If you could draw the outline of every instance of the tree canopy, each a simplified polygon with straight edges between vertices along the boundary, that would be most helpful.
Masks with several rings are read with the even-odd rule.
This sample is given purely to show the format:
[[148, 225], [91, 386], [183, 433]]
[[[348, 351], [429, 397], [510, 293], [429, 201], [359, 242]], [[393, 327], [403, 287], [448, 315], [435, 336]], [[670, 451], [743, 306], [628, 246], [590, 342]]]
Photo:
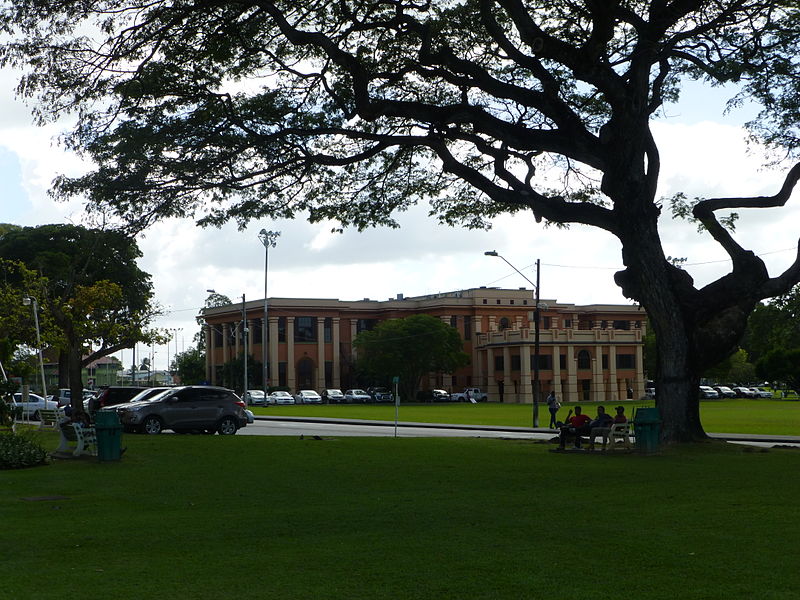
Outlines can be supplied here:
[[95, 209], [117, 216], [136, 230], [162, 217], [192, 215], [203, 224], [308, 214], [312, 221], [332, 218], [347, 226], [396, 225], [393, 215], [422, 200], [441, 222], [481, 228], [497, 213], [522, 211], [556, 225], [585, 224], [606, 230], [621, 240], [624, 269], [614, 276], [623, 293], [644, 306], [657, 335], [659, 401], [666, 440], [703, 438], [696, 389], [701, 372], [735, 351], [749, 314], [760, 300], [787, 292], [800, 278], [800, 257], [782, 273], [770, 276], [762, 259], [740, 245], [725, 223], [730, 210], [784, 206], [800, 176], [800, 164], [789, 170], [783, 188], [768, 197], [703, 198], [682, 207], [728, 252], [732, 272], [700, 288], [664, 254], [658, 222], [663, 202], [656, 196], [661, 157], [649, 125], [664, 104], [677, 98], [686, 78], [701, 79], [712, 85], [734, 82], [764, 110], [751, 125], [753, 135], [797, 155], [799, 9], [796, 0], [371, 0], [274, 0], [197, 3], [174, 0], [139, 2], [11, 0], [1, 18], [9, 40], [1, 50], [4, 62], [26, 69], [19, 93], [37, 100], [37, 115], [43, 122], [76, 111], [79, 123], [66, 139], [69, 146], [86, 154], [97, 167], [85, 176], [58, 179], [54, 192], [61, 196], [84, 195]]
[[469, 363], [469, 357], [463, 350], [463, 342], [457, 330], [440, 319], [429, 315], [422, 314], [401, 318], [391, 319], [378, 323], [372, 330], [362, 331], [353, 342], [358, 354], [357, 370], [377, 383], [388, 384], [393, 376], [398, 376], [401, 396], [405, 401], [414, 401], [424, 376], [437, 372], [451, 373]]

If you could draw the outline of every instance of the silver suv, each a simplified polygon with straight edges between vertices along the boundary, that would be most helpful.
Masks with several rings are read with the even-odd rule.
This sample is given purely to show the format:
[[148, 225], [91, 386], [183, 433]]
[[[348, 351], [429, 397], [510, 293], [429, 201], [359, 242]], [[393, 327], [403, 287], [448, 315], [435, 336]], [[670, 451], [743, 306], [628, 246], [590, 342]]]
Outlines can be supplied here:
[[247, 419], [244, 409], [244, 403], [230, 390], [221, 387], [199, 386], [184, 386], [171, 389], [144, 401], [126, 404], [118, 409], [121, 423], [126, 431], [138, 431], [149, 434], [158, 434], [165, 429], [170, 429], [178, 433], [186, 433], [195, 431], [218, 432], [222, 435], [232, 435], [241, 427], [247, 426]]

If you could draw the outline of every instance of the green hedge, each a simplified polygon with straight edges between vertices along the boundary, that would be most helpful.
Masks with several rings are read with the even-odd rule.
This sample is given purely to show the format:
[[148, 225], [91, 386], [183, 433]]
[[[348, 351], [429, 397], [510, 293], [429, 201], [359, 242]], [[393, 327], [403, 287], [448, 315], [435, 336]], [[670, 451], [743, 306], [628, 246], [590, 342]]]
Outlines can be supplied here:
[[47, 463], [47, 452], [42, 446], [27, 435], [14, 433], [0, 433], [0, 470], [19, 469], [42, 465]]

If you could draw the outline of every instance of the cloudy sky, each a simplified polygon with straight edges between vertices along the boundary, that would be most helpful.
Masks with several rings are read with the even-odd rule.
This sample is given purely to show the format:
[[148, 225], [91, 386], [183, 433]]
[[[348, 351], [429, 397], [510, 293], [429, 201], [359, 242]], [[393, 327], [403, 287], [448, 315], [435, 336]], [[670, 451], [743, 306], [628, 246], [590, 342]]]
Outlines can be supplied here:
[[[156, 296], [166, 313], [154, 325], [179, 330], [169, 348], [139, 349], [152, 355], [157, 368], [165, 367], [169, 355], [189, 347], [198, 328], [194, 319], [211, 288], [235, 301], [244, 294], [251, 300], [264, 298], [264, 248], [256, 235], [263, 228], [282, 231], [276, 248], [270, 250], [269, 297], [357, 298], [387, 299], [400, 293], [411, 296], [483, 286], [531, 287], [500, 259], [483, 256], [485, 250], [496, 250], [534, 281], [536, 258], [541, 260], [541, 298], [576, 303], [628, 303], [613, 282], [613, 272], [621, 267], [620, 245], [611, 235], [584, 226], [563, 230], [536, 225], [534, 218], [521, 215], [496, 219], [490, 231], [472, 231], [439, 226], [421, 207], [400, 216], [401, 229], [346, 230], [343, 234], [330, 234], [331, 224], [312, 225], [304, 221], [259, 221], [240, 233], [234, 225], [203, 230], [187, 220], [172, 220], [153, 227], [138, 240], [144, 256], [139, 266], [152, 275]], [[653, 126], [661, 151], [662, 165], [659, 195], [668, 196], [682, 190], [689, 198], [774, 194], [782, 183], [787, 169], [764, 170], [762, 156], [747, 147], [741, 124], [754, 115], [748, 106], [723, 116], [725, 92], [693, 84], [685, 90], [681, 103], [667, 108], [665, 116]], [[58, 127], [34, 128], [27, 108], [13, 98], [14, 74], [0, 71], [0, 221], [26, 225], [84, 221], [81, 202], [55, 203], [46, 194], [52, 180], [59, 173], [77, 174], [87, 167], [57, 146]], [[736, 237], [744, 245], [765, 258], [773, 276], [793, 261], [800, 217], [800, 192], [796, 192], [787, 208], [741, 211]], [[701, 286], [729, 270], [725, 254], [709, 236], [687, 223], [673, 222], [667, 213], [661, 219], [666, 254], [687, 259], [686, 268]], [[127, 365], [130, 361], [130, 351], [121, 356]]]

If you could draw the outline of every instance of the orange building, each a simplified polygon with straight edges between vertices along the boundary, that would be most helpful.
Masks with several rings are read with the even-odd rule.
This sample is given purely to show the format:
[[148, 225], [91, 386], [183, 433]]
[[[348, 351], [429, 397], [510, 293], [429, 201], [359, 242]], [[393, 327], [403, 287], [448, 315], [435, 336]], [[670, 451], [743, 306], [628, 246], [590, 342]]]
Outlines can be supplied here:
[[[270, 385], [286, 386], [292, 390], [359, 387], [352, 368], [357, 357], [352, 343], [357, 334], [383, 320], [423, 313], [435, 316], [457, 328], [464, 340], [464, 349], [471, 357], [471, 364], [454, 373], [431, 373], [426, 383], [427, 389], [461, 390], [466, 387], [479, 387], [488, 392], [490, 401], [532, 402], [535, 343], [533, 320], [534, 297], [530, 289], [479, 288], [408, 298], [348, 301], [328, 299], [270, 298], [267, 305], [268, 343], [263, 345], [265, 304], [264, 299], [202, 310], [207, 352], [207, 380], [218, 383], [222, 365], [245, 352], [242, 331], [243, 315], [248, 331], [248, 355], [266, 366], [258, 381], [268, 378]], [[643, 349], [646, 315], [637, 305], [576, 305], [540, 299], [540, 340], [539, 362], [540, 400], [552, 390], [564, 401], [613, 401], [644, 396]]]

